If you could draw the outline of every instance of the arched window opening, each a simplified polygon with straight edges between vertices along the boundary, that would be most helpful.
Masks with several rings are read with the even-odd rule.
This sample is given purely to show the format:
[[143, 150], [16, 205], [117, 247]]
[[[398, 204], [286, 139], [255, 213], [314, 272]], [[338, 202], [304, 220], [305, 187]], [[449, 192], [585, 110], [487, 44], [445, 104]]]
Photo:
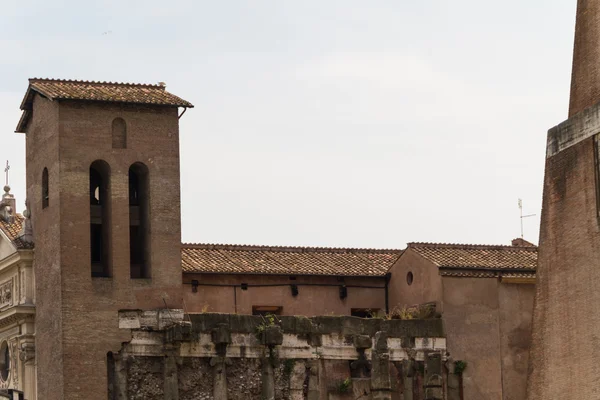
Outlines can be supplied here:
[[49, 205], [49, 184], [48, 169], [44, 168], [42, 175], [42, 208], [47, 208]]
[[0, 378], [2, 382], [8, 382], [9, 374], [11, 370], [11, 356], [8, 343], [4, 340], [0, 346]]
[[121, 118], [115, 118], [112, 123], [112, 148], [119, 148], [123, 149], [127, 147], [127, 130], [125, 121]]
[[147, 167], [141, 163], [134, 163], [129, 170], [129, 199], [130, 221], [130, 278], [150, 278], [150, 257], [149, 216], [149, 177]]
[[106, 162], [99, 160], [90, 165], [89, 178], [90, 222], [90, 249], [91, 273], [92, 277], [110, 277], [110, 173], [110, 168]]

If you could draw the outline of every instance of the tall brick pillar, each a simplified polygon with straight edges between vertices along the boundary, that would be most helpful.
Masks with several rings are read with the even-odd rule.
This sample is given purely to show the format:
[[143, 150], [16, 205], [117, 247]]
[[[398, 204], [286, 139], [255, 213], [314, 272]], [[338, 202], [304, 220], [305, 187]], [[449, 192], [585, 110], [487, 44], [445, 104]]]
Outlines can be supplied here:
[[528, 400], [581, 399], [600, 399], [600, 314], [596, 311], [600, 301], [600, 183], [598, 134], [600, 126], [600, 0], [578, 0], [569, 119], [549, 130], [547, 137], [546, 156], [539, 252], [527, 392]]
[[569, 117], [573, 116], [588, 107], [600, 102], [600, 1], [596, 0], [578, 0], [573, 59], [571, 83], [571, 88], [569, 112]]

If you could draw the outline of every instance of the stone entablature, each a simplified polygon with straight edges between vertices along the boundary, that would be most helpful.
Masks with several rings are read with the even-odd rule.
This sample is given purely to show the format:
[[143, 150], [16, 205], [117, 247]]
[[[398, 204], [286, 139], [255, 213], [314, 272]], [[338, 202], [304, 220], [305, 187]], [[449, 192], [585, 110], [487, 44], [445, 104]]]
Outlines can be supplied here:
[[[185, 315], [179, 310], [146, 311], [120, 311], [119, 325], [123, 329], [131, 329], [132, 339], [108, 361], [113, 369], [110, 385], [116, 398], [131, 398], [134, 392], [146, 397], [151, 390], [155, 398], [173, 399], [202, 398], [227, 399], [270, 399], [279, 398], [302, 399], [343, 399], [358, 395], [365, 399], [391, 399], [392, 393], [397, 393], [405, 399], [417, 400], [411, 393], [420, 393], [427, 399], [451, 399], [446, 389], [446, 340], [441, 320], [388, 320], [347, 317], [268, 317], [227, 314], [207, 314]], [[192, 382], [187, 380], [192, 372], [195, 376]], [[153, 373], [152, 378], [141, 378], [149, 373]]]

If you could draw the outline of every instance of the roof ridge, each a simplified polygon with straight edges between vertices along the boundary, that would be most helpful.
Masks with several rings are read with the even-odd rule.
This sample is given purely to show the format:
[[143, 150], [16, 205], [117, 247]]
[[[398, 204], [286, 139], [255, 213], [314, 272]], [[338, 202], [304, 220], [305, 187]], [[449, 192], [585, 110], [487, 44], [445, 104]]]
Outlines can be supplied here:
[[105, 81], [81, 80], [71, 79], [49, 78], [29, 78], [29, 83], [45, 82], [74, 83], [80, 84], [103, 85], [128, 86], [141, 87], [150, 87], [158, 89], [165, 89], [167, 85], [160, 83], [156, 84], [142, 83], [119, 82]]
[[344, 253], [401, 253], [402, 249], [385, 249], [363, 248], [324, 247], [314, 246], [283, 246], [261, 245], [233, 244], [191, 243], [182, 243], [182, 248], [190, 248], [212, 250], [250, 251], [263, 251], [286, 252], [321, 252]]
[[524, 246], [502, 245], [469, 244], [451, 243], [443, 243], [421, 242], [409, 242], [407, 245], [408, 248], [428, 248], [451, 249], [476, 250], [504, 250], [533, 251], [537, 252], [539, 246]]

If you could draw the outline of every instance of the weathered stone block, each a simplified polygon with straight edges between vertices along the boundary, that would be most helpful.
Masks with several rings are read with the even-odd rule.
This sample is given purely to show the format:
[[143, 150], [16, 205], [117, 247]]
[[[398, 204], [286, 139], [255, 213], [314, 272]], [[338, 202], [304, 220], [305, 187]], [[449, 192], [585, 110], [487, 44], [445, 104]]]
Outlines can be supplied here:
[[375, 333], [375, 350], [379, 352], [387, 352], [388, 350], [387, 338], [388, 338], [387, 332], [383, 331], [382, 331]]
[[231, 332], [228, 324], [220, 323], [211, 332], [211, 339], [213, 343], [218, 344], [231, 344]]
[[355, 348], [360, 349], [367, 349], [372, 347], [372, 340], [370, 336], [366, 335], [355, 335], [353, 338], [353, 344]]
[[275, 325], [273, 326], [267, 326], [262, 333], [262, 344], [269, 346], [280, 345], [283, 343], [283, 333], [280, 326]]

